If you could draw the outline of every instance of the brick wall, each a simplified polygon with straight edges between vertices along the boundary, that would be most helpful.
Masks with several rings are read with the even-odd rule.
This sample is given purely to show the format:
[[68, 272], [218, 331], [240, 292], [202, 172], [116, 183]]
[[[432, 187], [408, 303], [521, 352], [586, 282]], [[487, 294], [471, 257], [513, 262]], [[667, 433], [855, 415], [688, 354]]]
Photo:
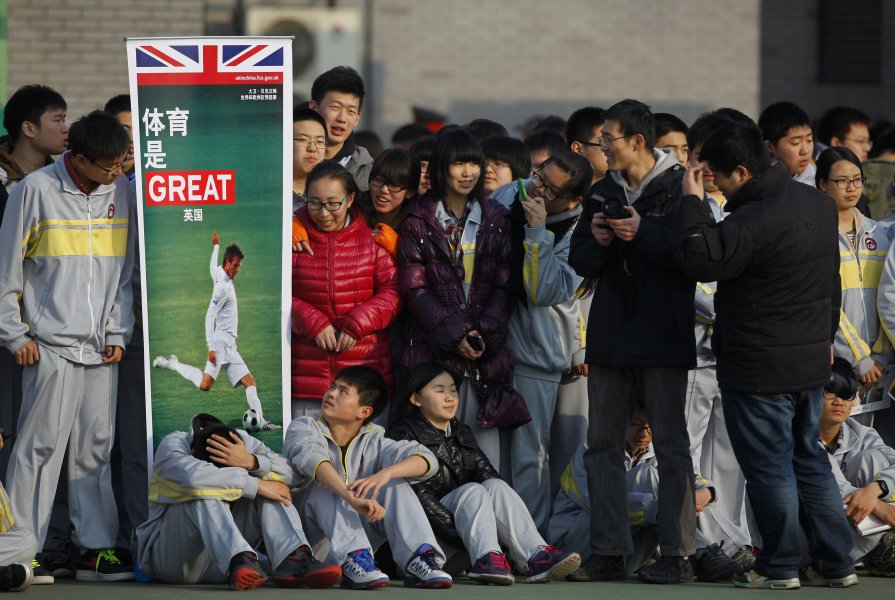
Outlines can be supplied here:
[[70, 122], [92, 110], [103, 106], [111, 96], [129, 92], [124, 37], [201, 35], [204, 30], [203, 0], [143, 0], [132, 2], [120, 0], [9, 0], [9, 93], [24, 84], [41, 83], [51, 86], [65, 96]]
[[[532, 114], [558, 114], [564, 117], [577, 107], [591, 104], [606, 106], [627, 96], [642, 99], [658, 110], [672, 111], [689, 121], [708, 108], [729, 105], [755, 116], [759, 102], [760, 0], [514, 0], [371, 0], [371, 62], [358, 65], [367, 75], [370, 91], [361, 127], [373, 128], [387, 138], [395, 128], [411, 119], [411, 105], [418, 104], [444, 112], [456, 123], [482, 116], [500, 121], [514, 132]], [[144, 0], [132, 3], [119, 0], [10, 0], [10, 91], [25, 83], [42, 82], [57, 88], [68, 99], [72, 118], [100, 105], [110, 96], [128, 91], [123, 37], [201, 35], [205, 30], [205, 8], [216, 32], [225, 30], [228, 7], [236, 8], [237, 0]], [[242, 0], [242, 7], [308, 5], [300, 0]], [[339, 0], [338, 5], [366, 9], [366, 0]]]

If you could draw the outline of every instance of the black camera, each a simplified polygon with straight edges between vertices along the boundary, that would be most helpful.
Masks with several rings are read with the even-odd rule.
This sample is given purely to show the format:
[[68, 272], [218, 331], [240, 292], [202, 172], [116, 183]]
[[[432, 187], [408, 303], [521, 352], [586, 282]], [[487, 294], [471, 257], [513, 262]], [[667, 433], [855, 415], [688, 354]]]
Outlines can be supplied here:
[[859, 386], [859, 381], [855, 378], [853, 369], [849, 363], [840, 357], [836, 357], [832, 366], [829, 381], [825, 387], [825, 391], [834, 394], [838, 397], [844, 399], [850, 399], [856, 396]]
[[629, 218], [629, 214], [625, 209], [627, 202], [618, 198], [613, 197], [605, 200], [602, 205], [602, 212], [605, 217], [609, 219], [622, 219]]

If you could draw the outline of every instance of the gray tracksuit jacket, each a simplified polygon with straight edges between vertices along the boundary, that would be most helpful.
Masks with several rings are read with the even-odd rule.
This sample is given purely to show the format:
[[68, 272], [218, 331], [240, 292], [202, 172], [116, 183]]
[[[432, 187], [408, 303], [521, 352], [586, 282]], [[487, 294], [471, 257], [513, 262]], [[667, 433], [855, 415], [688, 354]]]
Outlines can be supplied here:
[[344, 477], [346, 484], [351, 484], [356, 479], [371, 475], [386, 467], [415, 455], [423, 457], [429, 463], [429, 469], [422, 476], [408, 480], [408, 482], [423, 481], [435, 474], [439, 465], [437, 458], [424, 445], [411, 441], [398, 441], [385, 437], [384, 428], [371, 422], [363, 425], [355, 438], [349, 443], [345, 453], [333, 439], [326, 421], [322, 418], [300, 417], [292, 421], [287, 430], [283, 447], [283, 453], [300, 476], [314, 481], [317, 469], [324, 462], [328, 462]]
[[830, 455], [830, 460], [833, 466], [832, 470], [843, 497], [858, 489], [844, 477], [844, 473], [850, 462], [858, 452], [871, 449], [877, 450], [887, 458], [889, 466], [881, 470], [874, 475], [874, 480], [882, 480], [887, 484], [890, 495], [883, 499], [888, 502], [895, 502], [895, 449], [886, 445], [875, 429], [860, 424], [852, 418], [848, 418], [841, 427], [837, 446]]
[[100, 364], [106, 345], [125, 347], [133, 328], [131, 277], [135, 253], [136, 233], [135, 202], [129, 197], [131, 186], [123, 175], [110, 185], [101, 185], [88, 196], [79, 190], [68, 174], [64, 158], [35, 172], [13, 188], [0, 229], [0, 344], [14, 352], [31, 339], [68, 360], [85, 365]]

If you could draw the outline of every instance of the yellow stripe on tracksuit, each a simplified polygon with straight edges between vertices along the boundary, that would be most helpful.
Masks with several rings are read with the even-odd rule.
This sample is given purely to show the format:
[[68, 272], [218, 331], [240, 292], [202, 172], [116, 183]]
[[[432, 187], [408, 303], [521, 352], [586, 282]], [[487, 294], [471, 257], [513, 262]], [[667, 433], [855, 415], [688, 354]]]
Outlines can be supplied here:
[[523, 267], [523, 278], [525, 286], [529, 290], [528, 296], [533, 305], [536, 305], [539, 267], [539, 242], [525, 240], [524, 245], [526, 248], [526, 253], [531, 256], [531, 261], [525, 259]]
[[163, 497], [178, 502], [186, 502], [198, 499], [212, 500], [235, 501], [242, 497], [244, 491], [240, 488], [229, 488], [204, 490], [187, 488], [160, 477], [156, 473], [151, 481], [149, 500], [157, 503]]
[[464, 270], [464, 284], [471, 284], [474, 270], [475, 260], [475, 256], [477, 248], [476, 242], [471, 244], [463, 244], [462, 247], [463, 254], [462, 258]]
[[857, 362], [869, 356], [870, 356], [870, 349], [866, 342], [859, 336], [856, 330], [843, 311], [840, 308], [840, 315], [839, 328], [849, 347], [852, 351]]
[[128, 218], [114, 219], [72, 220], [45, 220], [30, 229], [23, 240], [23, 258], [67, 256], [107, 256], [122, 257], [126, 255], [128, 228]]
[[568, 495], [576, 498], [583, 503], [590, 507], [589, 500], [585, 497], [577, 483], [572, 462], [569, 462], [561, 477], [560, 484], [561, 489]]
[[10, 531], [15, 525], [15, 521], [5, 493], [4, 492], [2, 487], [0, 487], [0, 533]]

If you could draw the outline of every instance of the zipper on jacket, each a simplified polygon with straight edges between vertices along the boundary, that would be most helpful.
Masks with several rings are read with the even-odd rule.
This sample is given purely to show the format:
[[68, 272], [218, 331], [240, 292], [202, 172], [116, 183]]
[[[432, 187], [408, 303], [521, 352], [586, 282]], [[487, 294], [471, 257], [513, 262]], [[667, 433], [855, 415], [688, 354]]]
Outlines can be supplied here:
[[324, 436], [328, 439], [338, 448], [340, 456], [340, 464], [343, 470], [343, 474], [346, 485], [349, 483], [349, 478], [348, 455], [350, 452], [352, 446], [361, 435], [360, 431], [349, 443], [347, 448], [343, 451], [341, 446], [327, 433], [324, 432]]
[[[88, 248], [89, 246], [88, 259], [89, 263], [88, 268], [87, 302], [91, 323], [90, 334], [87, 339], [94, 335], [96, 327], [94, 311], [92, 303], [92, 291], [93, 259], [92, 218], [89, 195], [86, 199], [86, 208], [88, 228]], [[83, 340], [81, 344], [79, 356], [83, 364], [83, 350], [87, 340]]]

